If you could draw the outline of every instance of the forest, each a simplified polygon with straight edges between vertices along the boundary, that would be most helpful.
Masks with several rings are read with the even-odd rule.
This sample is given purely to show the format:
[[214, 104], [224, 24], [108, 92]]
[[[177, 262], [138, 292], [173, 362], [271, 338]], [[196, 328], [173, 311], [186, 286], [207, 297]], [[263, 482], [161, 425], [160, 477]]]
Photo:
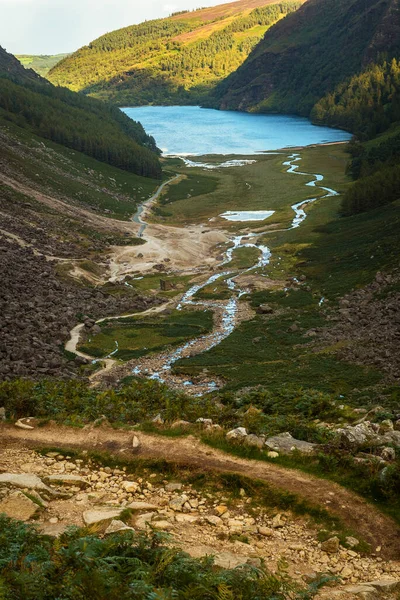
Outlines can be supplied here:
[[147, 177], [161, 178], [161, 171], [155, 139], [147, 135], [140, 123], [136, 123], [125, 115], [115, 106], [74, 93], [64, 88], [53, 86], [38, 76], [33, 76], [33, 72], [25, 71], [15, 58], [0, 49], [0, 117], [5, 121], [11, 121], [32, 133], [88, 155], [102, 162]]
[[172, 18], [154, 20], [122, 29], [105, 35], [58, 63], [49, 73], [49, 78], [53, 83], [121, 104], [195, 104], [201, 102], [217, 82], [239, 67], [269, 27], [302, 4], [297, 0], [257, 8], [248, 13], [225, 20], [217, 16], [207, 29], [203, 31], [203, 22], [196, 11]]

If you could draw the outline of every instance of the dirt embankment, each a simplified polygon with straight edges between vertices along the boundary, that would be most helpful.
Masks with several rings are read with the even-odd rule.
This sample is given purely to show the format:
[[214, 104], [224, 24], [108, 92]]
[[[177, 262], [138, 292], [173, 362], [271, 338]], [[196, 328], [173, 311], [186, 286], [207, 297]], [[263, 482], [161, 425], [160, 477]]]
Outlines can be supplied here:
[[[323, 506], [327, 511], [340, 518], [346, 526], [357, 532], [375, 548], [381, 547], [381, 557], [396, 559], [400, 558], [400, 529], [393, 521], [357, 495], [332, 482], [265, 462], [237, 458], [208, 447], [192, 436], [176, 439], [172, 439], [140, 433], [140, 447], [135, 457], [146, 459], [162, 459], [203, 472], [210, 470], [240, 474], [250, 478], [263, 480], [274, 486], [296, 494], [313, 504]], [[33, 447], [45, 447], [50, 446], [107, 451], [119, 456], [131, 456], [132, 432], [118, 431], [108, 428], [88, 428], [80, 430], [54, 425], [28, 431], [17, 429], [13, 426], [3, 425], [0, 429], [0, 436], [4, 444], [16, 442]]]

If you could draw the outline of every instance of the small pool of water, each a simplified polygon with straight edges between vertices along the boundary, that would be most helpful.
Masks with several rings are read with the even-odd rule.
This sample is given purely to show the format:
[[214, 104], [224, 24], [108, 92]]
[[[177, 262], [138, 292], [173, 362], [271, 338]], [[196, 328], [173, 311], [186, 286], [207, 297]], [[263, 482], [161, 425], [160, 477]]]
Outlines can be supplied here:
[[126, 108], [121, 109], [131, 118], [142, 123], [148, 133], [154, 136], [158, 146], [165, 155], [195, 155], [218, 154], [248, 155], [285, 148], [343, 141], [348, 141], [352, 136], [347, 132], [337, 129], [314, 125], [306, 118], [284, 115], [266, 115], [208, 109], [192, 106], [147, 106]]
[[232, 221], [240, 222], [251, 221], [262, 221], [268, 218], [274, 214], [275, 210], [266, 211], [261, 210], [257, 211], [227, 211], [219, 216], [227, 220]]

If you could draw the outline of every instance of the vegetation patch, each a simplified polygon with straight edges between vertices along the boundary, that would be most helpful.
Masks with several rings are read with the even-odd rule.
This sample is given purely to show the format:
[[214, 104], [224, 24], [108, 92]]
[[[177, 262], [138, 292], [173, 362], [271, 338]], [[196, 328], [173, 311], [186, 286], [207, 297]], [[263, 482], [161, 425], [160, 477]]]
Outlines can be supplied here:
[[152, 352], [161, 351], [167, 346], [176, 345], [209, 332], [213, 326], [213, 313], [209, 311], [175, 311], [170, 315], [163, 317], [150, 317], [146, 318], [132, 317], [121, 319], [106, 320], [101, 323], [101, 332], [93, 336], [79, 345], [79, 350], [92, 356], [101, 358], [107, 356], [117, 348], [118, 350], [113, 356], [118, 359], [127, 360], [146, 355]]

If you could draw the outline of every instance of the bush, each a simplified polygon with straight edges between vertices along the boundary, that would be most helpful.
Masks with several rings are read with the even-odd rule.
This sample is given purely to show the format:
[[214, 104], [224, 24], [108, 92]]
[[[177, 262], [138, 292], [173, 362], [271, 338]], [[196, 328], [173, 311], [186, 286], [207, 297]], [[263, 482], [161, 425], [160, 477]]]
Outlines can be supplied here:
[[36, 532], [34, 528], [0, 515], [0, 597], [9, 600], [113, 600], [132, 599], [139, 600], [161, 599], [190, 600], [259, 600], [306, 600], [312, 598], [320, 584], [306, 587], [295, 584], [283, 571], [273, 575], [263, 568], [257, 569], [248, 565], [232, 570], [219, 569], [214, 566], [212, 557], [194, 559], [179, 549], [165, 545], [166, 534], [160, 533], [141, 535], [134, 533], [114, 534], [103, 540], [84, 529], [71, 528], [58, 539], [52, 541]]

